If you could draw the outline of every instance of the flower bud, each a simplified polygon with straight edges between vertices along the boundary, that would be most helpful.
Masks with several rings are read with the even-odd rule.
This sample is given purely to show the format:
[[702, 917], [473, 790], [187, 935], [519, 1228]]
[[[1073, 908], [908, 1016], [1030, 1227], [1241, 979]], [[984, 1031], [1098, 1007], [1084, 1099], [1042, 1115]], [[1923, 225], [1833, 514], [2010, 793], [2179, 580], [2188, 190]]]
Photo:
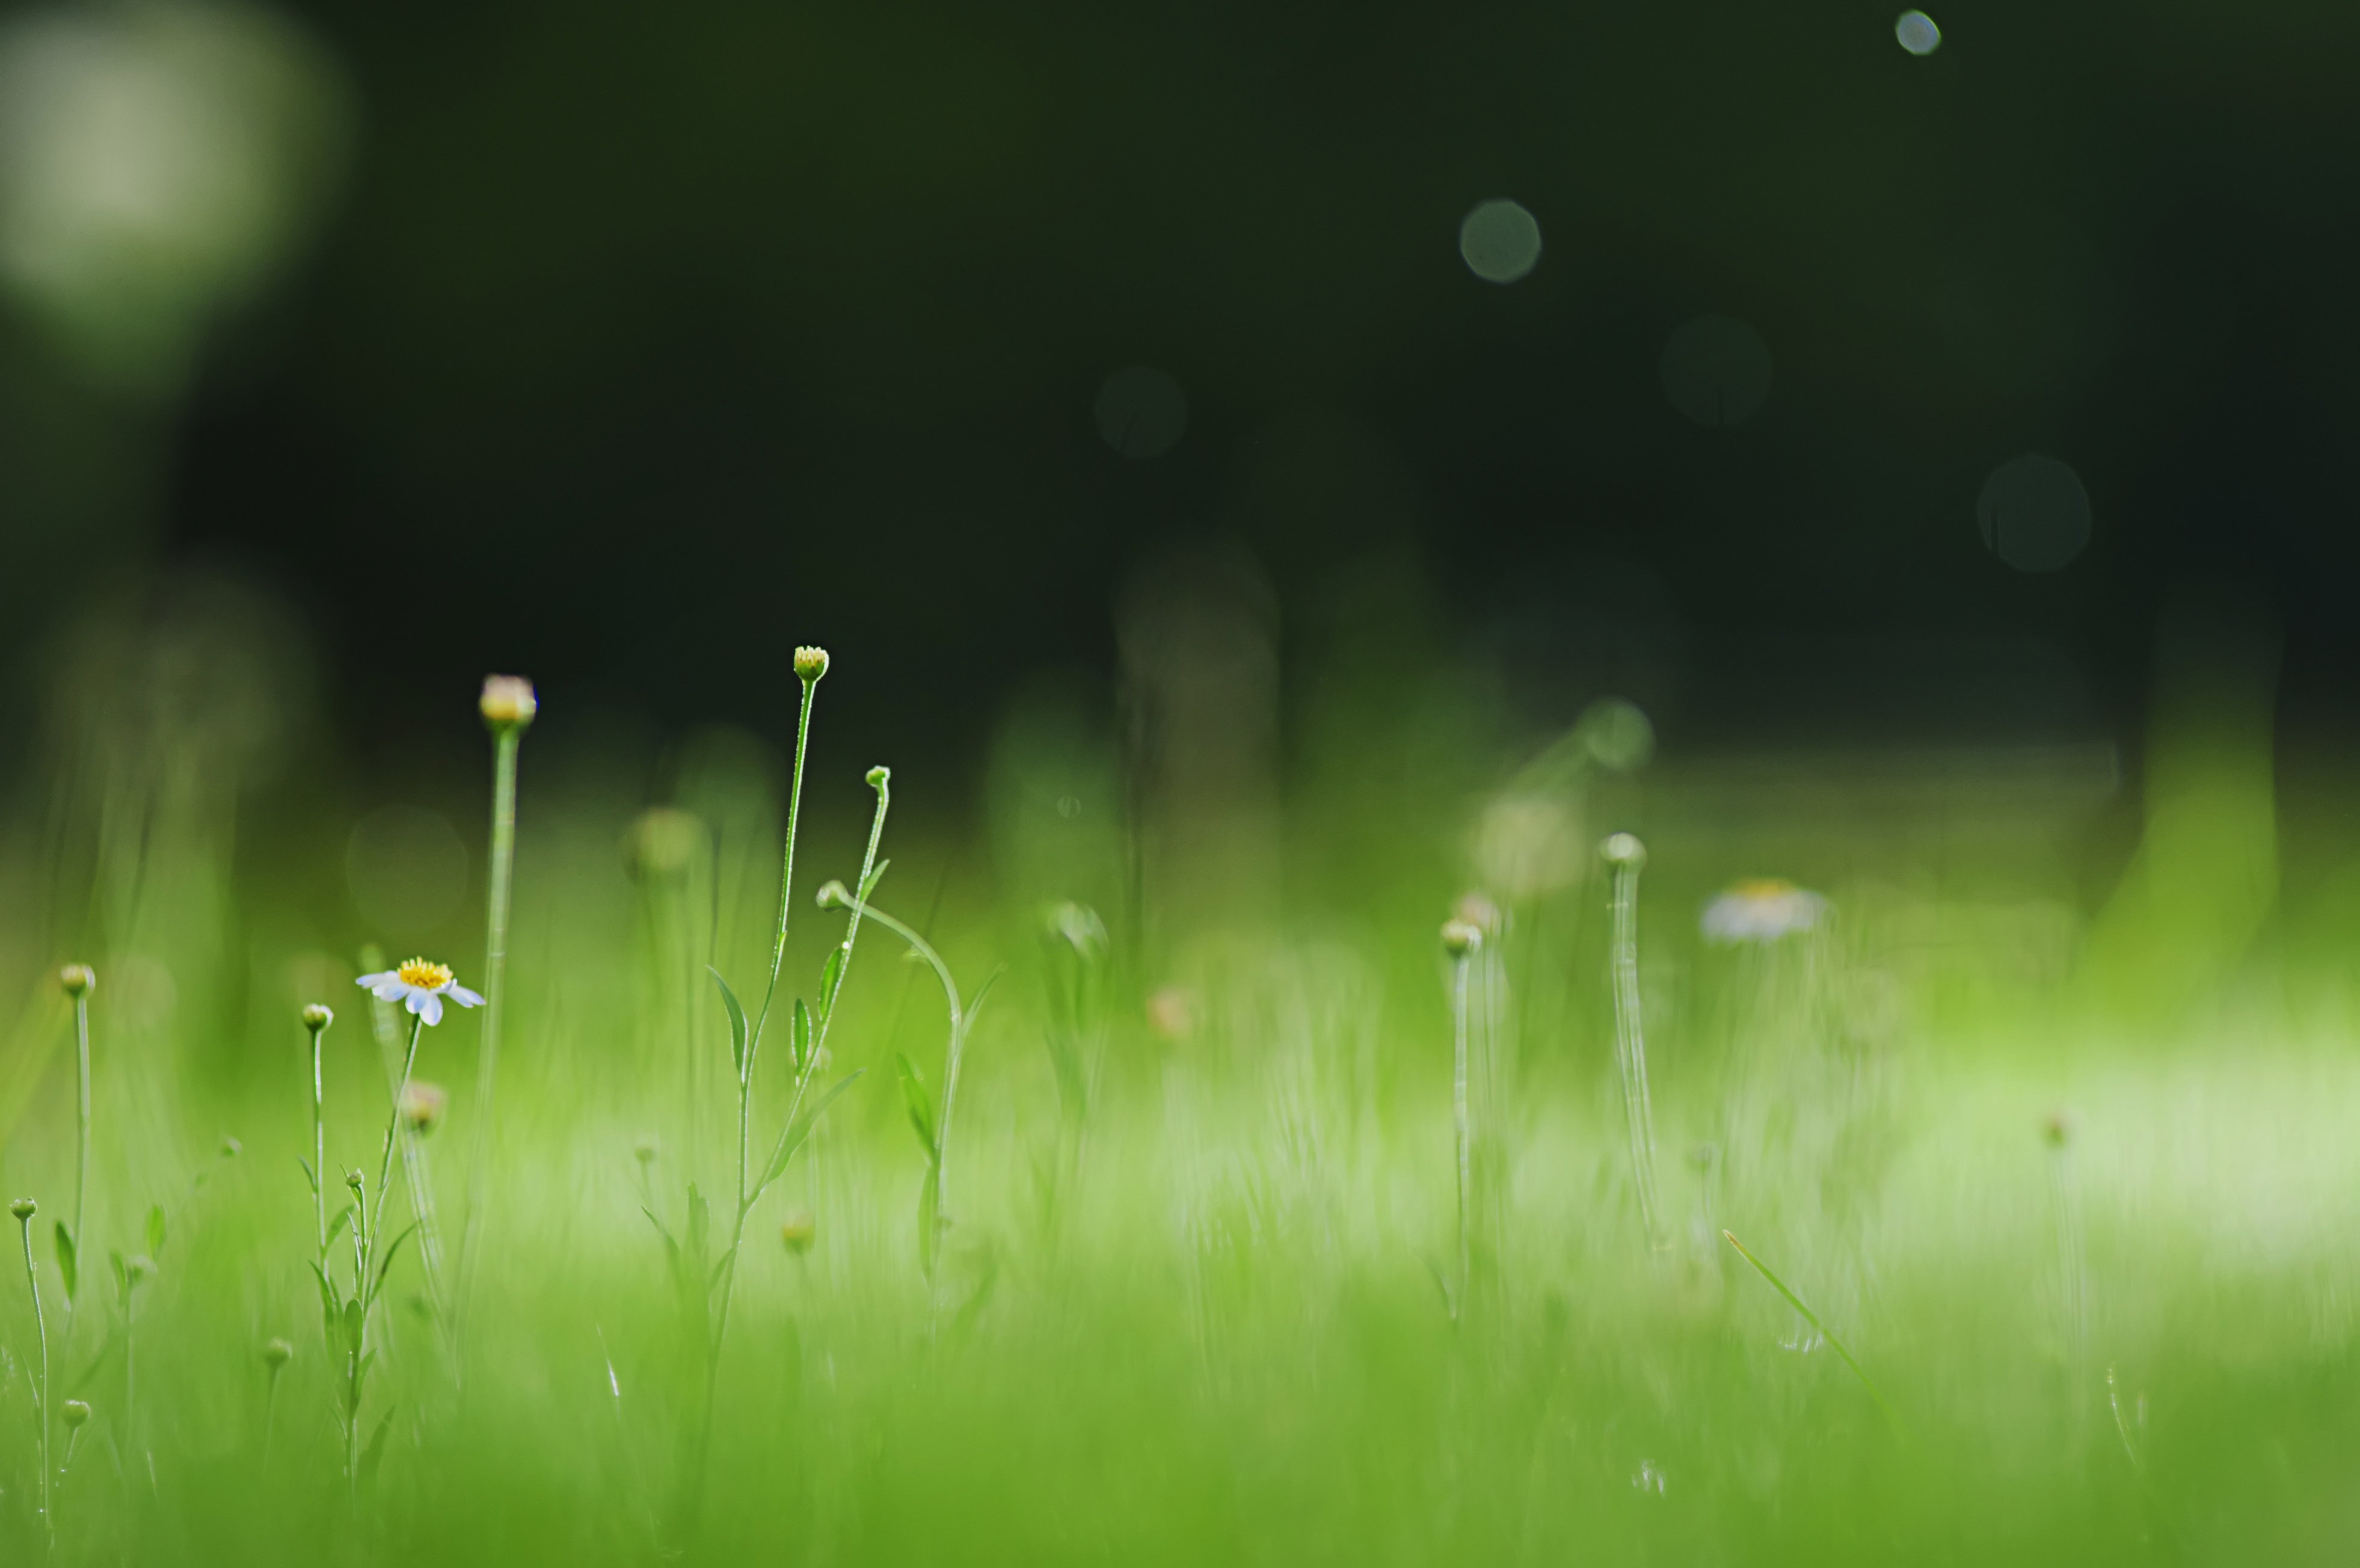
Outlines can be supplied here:
[[885, 791], [890, 781], [890, 768], [883, 765], [877, 765], [869, 770], [865, 776], [865, 780], [871, 788], [881, 793]]
[[403, 1122], [416, 1134], [421, 1136], [431, 1135], [442, 1122], [447, 1109], [448, 1092], [440, 1085], [423, 1080], [412, 1080], [404, 1089], [400, 1103], [400, 1112]]
[[1644, 866], [1647, 852], [1637, 836], [1625, 832], [1617, 832], [1607, 837], [1601, 844], [1601, 854], [1608, 865], [1619, 871], [1625, 870], [1635, 872]]
[[365, 1187], [365, 1179], [362, 1171], [357, 1168], [353, 1168], [347, 1171], [344, 1184], [357, 1195], [363, 1193]]
[[324, 1029], [332, 1024], [333, 1017], [333, 1010], [324, 1004], [315, 1003], [303, 1007], [301, 1014], [301, 1020], [307, 1028], [315, 1033]]
[[76, 963], [64, 966], [60, 972], [60, 983], [70, 997], [82, 998], [94, 986], [94, 972], [88, 965]]
[[1444, 923], [1441, 928], [1441, 938], [1445, 950], [1453, 959], [1464, 959], [1480, 949], [1484, 937], [1480, 927], [1466, 920], [1453, 919]]
[[62, 1402], [60, 1414], [64, 1425], [71, 1431], [77, 1431], [90, 1420], [92, 1412], [91, 1408], [86, 1402], [77, 1399], [68, 1399]]
[[38, 1206], [34, 1199], [28, 1197], [17, 1199], [12, 1201], [9, 1212], [21, 1222], [29, 1221], [37, 1212]]
[[840, 880], [831, 879], [821, 886], [816, 894], [816, 901], [819, 907], [825, 909], [851, 906], [852, 899], [848, 890]]
[[537, 714], [537, 699], [531, 683], [523, 677], [494, 674], [486, 676], [479, 702], [479, 709], [487, 725], [496, 730], [528, 727]]
[[814, 1244], [815, 1229], [813, 1218], [807, 1212], [798, 1212], [788, 1216], [781, 1224], [781, 1234], [782, 1243], [791, 1255], [801, 1256], [807, 1253]]
[[293, 1347], [287, 1339], [275, 1337], [263, 1347], [262, 1355], [267, 1365], [275, 1372], [285, 1365], [292, 1358]]
[[800, 646], [795, 649], [792, 658], [792, 665], [795, 674], [807, 685], [816, 682], [827, 673], [830, 662], [828, 653], [822, 647]]
[[658, 1157], [659, 1146], [656, 1139], [651, 1136], [646, 1136], [638, 1140], [634, 1146], [633, 1157], [642, 1167], [650, 1166]]

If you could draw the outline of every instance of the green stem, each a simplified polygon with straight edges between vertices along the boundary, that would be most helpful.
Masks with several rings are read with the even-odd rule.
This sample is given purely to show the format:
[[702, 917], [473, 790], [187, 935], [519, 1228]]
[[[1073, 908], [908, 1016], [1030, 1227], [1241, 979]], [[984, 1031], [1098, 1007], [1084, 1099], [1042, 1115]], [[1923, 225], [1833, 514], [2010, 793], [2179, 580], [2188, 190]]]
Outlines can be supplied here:
[[328, 1243], [328, 1233], [325, 1213], [324, 1121], [322, 1038], [325, 1025], [310, 1027], [313, 1102], [314, 1154], [312, 1168], [319, 1260], [324, 1267]]
[[1623, 862], [1613, 869], [1612, 972], [1618, 1051], [1633, 1177], [1647, 1239], [1651, 1247], [1660, 1243], [1655, 1177], [1652, 1119], [1642, 1026], [1635, 935], [1637, 866]]
[[461, 1240], [454, 1321], [463, 1320], [471, 1294], [481, 1230], [487, 1220], [489, 1201], [488, 1163], [492, 1156], [493, 1106], [505, 1009], [505, 969], [510, 913], [515, 829], [517, 763], [523, 724], [501, 724], [495, 731], [496, 762], [487, 905], [487, 942], [484, 977], [485, 1014], [480, 1038], [475, 1102], [475, 1124], [471, 1146], [465, 1219]]
[[54, 1542], [54, 1521], [50, 1511], [49, 1367], [46, 1324], [30, 1241], [30, 1228], [33, 1212], [29, 1205], [20, 1218], [20, 1232], [25, 1265], [36, 1321], [40, 1363], [40, 1375], [38, 1405], [41, 1478], [38, 1497], [38, 1510], [48, 1537]]
[[[393, 1090], [392, 1105], [383, 1147], [379, 1182], [369, 1230], [372, 1244], [380, 1234], [395, 1149], [399, 1139], [402, 1102], [409, 1085], [425, 1020], [421, 1012], [413, 1015], [413, 1023], [399, 1078]], [[368, 1282], [365, 1277], [355, 1282], [355, 1289], [366, 1293]]]
[[1853, 1373], [1886, 1416], [1897, 1428], [1900, 1421], [1892, 1408], [1858, 1362], [1832, 1332], [1828, 1329], [1806, 1303], [1776, 1275], [1725, 1228], [1721, 1233], [1726, 1240], [1770, 1283], [1829, 1344]]
[[1463, 1319], [1471, 1273], [1469, 1232], [1470, 1170], [1470, 1140], [1469, 1102], [1469, 1061], [1468, 958], [1460, 955], [1453, 963], [1454, 1063], [1453, 1096], [1456, 1145], [1456, 1167], [1459, 1288], [1452, 1312], [1454, 1321]]
[[[85, 1215], [92, 1109], [91, 1073], [87, 988], [74, 996], [77, 1046], [78, 1099], [77, 1175], [72, 1239], [78, 1267], [86, 1250]], [[77, 1316], [75, 1310], [78, 1288], [66, 1292], [66, 1343], [71, 1346]]]

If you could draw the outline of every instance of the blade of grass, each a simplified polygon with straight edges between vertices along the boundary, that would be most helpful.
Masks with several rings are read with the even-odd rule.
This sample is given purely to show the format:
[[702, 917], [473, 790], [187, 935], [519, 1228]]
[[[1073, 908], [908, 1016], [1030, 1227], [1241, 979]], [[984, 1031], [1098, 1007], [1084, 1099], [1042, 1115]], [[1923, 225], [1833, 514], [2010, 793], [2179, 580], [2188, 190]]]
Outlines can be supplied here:
[[1794, 1290], [1725, 1228], [1721, 1234], [1730, 1244], [1795, 1309], [1828, 1343], [1851, 1370], [1897, 1430], [1900, 1424], [1898, 1416], [1858, 1361]]

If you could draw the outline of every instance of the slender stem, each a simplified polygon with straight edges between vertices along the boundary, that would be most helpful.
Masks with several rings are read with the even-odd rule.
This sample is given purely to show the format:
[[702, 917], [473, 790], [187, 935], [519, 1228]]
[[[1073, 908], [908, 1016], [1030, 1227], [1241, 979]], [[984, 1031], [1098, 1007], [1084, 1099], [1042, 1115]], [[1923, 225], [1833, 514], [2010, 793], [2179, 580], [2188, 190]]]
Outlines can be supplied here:
[[1468, 986], [1469, 958], [1463, 955], [1453, 960], [1454, 1060], [1453, 1096], [1456, 1145], [1458, 1251], [1459, 1290], [1452, 1305], [1454, 1321], [1463, 1318], [1471, 1273], [1470, 1238], [1470, 1142], [1469, 1103], [1469, 1027]]
[[1793, 1289], [1727, 1230], [1722, 1230], [1723, 1236], [1804, 1319], [1827, 1343], [1852, 1371], [1891, 1421], [1899, 1428], [1898, 1416], [1858, 1361]]
[[802, 692], [782, 861], [781, 889], [777, 931], [763, 1001], [747, 1045], [748, 1076], [775, 996], [790, 926], [793, 863], [799, 827], [800, 805], [807, 751], [808, 733], [819, 676], [802, 679]]
[[54, 1521], [50, 1511], [49, 1367], [46, 1325], [30, 1241], [30, 1228], [33, 1212], [28, 1203], [20, 1218], [20, 1233], [26, 1270], [35, 1314], [40, 1361], [40, 1375], [38, 1405], [41, 1478], [38, 1497], [38, 1511], [50, 1540], [54, 1541]]
[[324, 1123], [322, 1037], [325, 1025], [310, 1026], [311, 1064], [314, 1151], [312, 1168], [319, 1259], [324, 1266], [328, 1245], [328, 1234], [325, 1212]]
[[495, 729], [495, 789], [492, 813], [484, 994], [486, 1002], [480, 1040], [475, 1101], [475, 1125], [471, 1146], [465, 1220], [462, 1231], [455, 1320], [463, 1320], [471, 1293], [481, 1229], [488, 1219], [488, 1164], [493, 1153], [494, 1098], [505, 1008], [505, 970], [510, 912], [515, 828], [517, 765], [523, 724], [508, 722]]
[[275, 1365], [270, 1367], [266, 1399], [266, 1421], [265, 1441], [262, 1452], [262, 1465], [267, 1470], [269, 1465], [275, 1431], [275, 1410], [276, 1392], [281, 1369]]
[[1638, 867], [1625, 862], [1613, 869], [1612, 968], [1617, 1043], [1634, 1183], [1650, 1246], [1660, 1241], [1655, 1177], [1651, 1108], [1646, 1074], [1636, 955], [1635, 915]]
[[139, 1281], [135, 1271], [125, 1299], [125, 1398], [123, 1425], [126, 1441], [136, 1446], [136, 1309]]
[[[91, 1065], [87, 991], [86, 987], [74, 996], [77, 1047], [78, 1094], [77, 1177], [72, 1239], [78, 1268], [86, 1246], [85, 1215], [92, 1114]], [[76, 1319], [78, 1288], [66, 1293], [66, 1343], [71, 1347]]]
[[[413, 1022], [399, 1079], [394, 1089], [391, 1108], [383, 1149], [379, 1182], [369, 1233], [372, 1244], [380, 1234], [395, 1149], [400, 1135], [401, 1103], [409, 1085], [425, 1020], [421, 1013], [413, 1015]], [[362, 1278], [355, 1286], [357, 1291], [366, 1292], [367, 1281]]]

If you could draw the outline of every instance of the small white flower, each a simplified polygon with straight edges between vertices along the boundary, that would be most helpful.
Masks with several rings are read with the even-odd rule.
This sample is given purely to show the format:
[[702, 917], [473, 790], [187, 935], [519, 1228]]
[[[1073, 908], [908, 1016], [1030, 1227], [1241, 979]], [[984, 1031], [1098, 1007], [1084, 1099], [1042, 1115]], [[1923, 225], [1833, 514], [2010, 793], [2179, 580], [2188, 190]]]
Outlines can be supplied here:
[[408, 1012], [422, 1016], [425, 1025], [435, 1025], [442, 1020], [444, 996], [467, 1008], [483, 1004], [482, 996], [457, 984], [449, 966], [415, 957], [395, 970], [360, 976], [357, 983], [383, 1001], [402, 1000]]
[[1766, 943], [1815, 927], [1828, 908], [1826, 899], [1782, 879], [1750, 879], [1737, 883], [1705, 906], [1699, 926], [1707, 940], [1719, 944]]

